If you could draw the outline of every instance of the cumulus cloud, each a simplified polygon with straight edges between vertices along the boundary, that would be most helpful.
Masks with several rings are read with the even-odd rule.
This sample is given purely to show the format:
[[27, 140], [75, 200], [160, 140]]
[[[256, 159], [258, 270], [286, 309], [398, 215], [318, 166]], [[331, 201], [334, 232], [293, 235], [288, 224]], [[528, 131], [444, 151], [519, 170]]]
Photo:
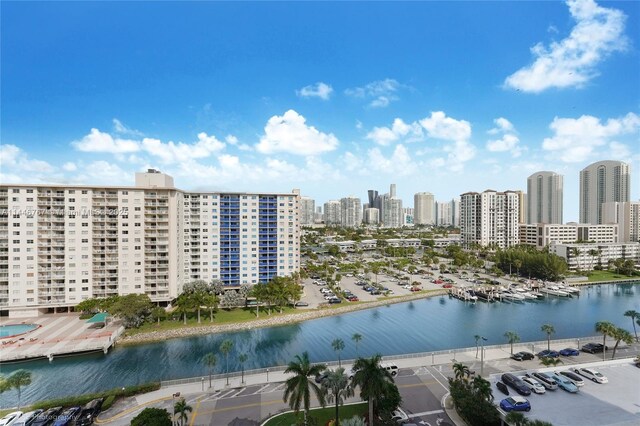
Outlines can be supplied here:
[[316, 84], [306, 86], [301, 89], [296, 91], [297, 95], [302, 98], [311, 98], [315, 97], [324, 100], [328, 100], [333, 92], [333, 88], [329, 85], [325, 83], [321, 82], [314, 83]]
[[143, 136], [143, 133], [137, 130], [131, 128], [127, 126], [119, 120], [116, 118], [112, 119], [113, 125], [113, 129], [114, 133], [115, 133], [123, 135], [138, 136]]
[[72, 172], [77, 170], [77, 166], [75, 163], [71, 162], [65, 162], [62, 167], [64, 171]]
[[486, 148], [492, 152], [504, 152], [509, 151], [513, 157], [519, 157], [522, 153], [523, 149], [519, 146], [519, 139], [512, 123], [505, 118], [500, 117], [493, 120], [496, 126], [487, 132], [493, 135], [501, 134], [502, 138], [487, 141]]
[[366, 139], [371, 140], [380, 145], [385, 146], [402, 138], [408, 137], [408, 141], [410, 142], [422, 139], [423, 135], [422, 127], [416, 122], [408, 124], [398, 117], [393, 122], [391, 127], [376, 127], [366, 135]]
[[338, 139], [332, 134], [328, 134], [321, 132], [312, 126], [308, 126], [304, 117], [293, 110], [288, 110], [283, 116], [274, 116], [269, 119], [264, 129], [265, 133], [255, 147], [258, 152], [265, 154], [269, 154], [279, 152], [285, 152], [293, 154], [306, 156], [315, 155], [335, 150], [339, 144]]
[[446, 166], [452, 171], [460, 171], [464, 168], [464, 164], [475, 156], [476, 150], [474, 146], [469, 142], [471, 135], [471, 124], [465, 120], [458, 120], [451, 117], [447, 117], [445, 113], [441, 111], [431, 112], [431, 116], [418, 121], [427, 132], [427, 135], [431, 138], [452, 141], [442, 149], [447, 153], [447, 158], [438, 158], [432, 159], [430, 164], [435, 167]]
[[555, 118], [549, 127], [554, 132], [553, 136], [543, 140], [542, 148], [565, 162], [581, 162], [590, 158], [598, 149], [609, 146], [611, 154], [624, 154], [628, 152], [624, 144], [611, 139], [638, 132], [640, 128], [640, 116], [630, 113], [620, 118], [609, 119], [603, 124], [599, 118], [588, 115], [584, 115], [576, 119], [570, 118]]
[[391, 156], [390, 157], [386, 157], [379, 148], [376, 147], [369, 150], [367, 154], [368, 158], [367, 164], [374, 170], [385, 173], [403, 176], [410, 175], [417, 172], [417, 165], [413, 161], [407, 149], [404, 145], [399, 144], [395, 148]]
[[352, 97], [369, 100], [369, 106], [373, 108], [380, 108], [388, 106], [390, 103], [399, 99], [397, 92], [402, 86], [399, 82], [394, 79], [386, 79], [372, 82], [360, 87], [350, 88], [345, 90], [345, 94]]
[[541, 42], [530, 48], [534, 58], [533, 63], [522, 68], [505, 79], [505, 87], [536, 93], [552, 88], [580, 87], [599, 74], [595, 67], [613, 52], [624, 50], [627, 45], [627, 40], [624, 34], [626, 16], [620, 10], [598, 6], [594, 0], [568, 0], [567, 3], [570, 13], [576, 24], [568, 37], [558, 42], [552, 42], [549, 47], [545, 47]]
[[136, 152], [140, 149], [140, 145], [137, 141], [129, 139], [114, 138], [109, 134], [101, 131], [95, 128], [92, 128], [89, 134], [83, 137], [81, 140], [72, 142], [72, 144], [77, 150], [85, 152], [107, 153], [118, 154]]
[[51, 165], [45, 161], [30, 158], [22, 149], [15, 145], [9, 144], [2, 144], [0, 147], [0, 163], [3, 169], [14, 169], [19, 172], [29, 172], [46, 173], [54, 171], [56, 169]]
[[225, 145], [214, 136], [210, 136], [203, 132], [197, 134], [198, 140], [192, 144], [188, 144], [180, 142], [178, 144], [171, 141], [164, 143], [157, 139], [146, 138], [142, 140], [141, 146], [143, 150], [154, 156], [158, 157], [162, 162], [166, 164], [178, 162], [183, 162], [195, 158], [205, 158], [224, 149]]

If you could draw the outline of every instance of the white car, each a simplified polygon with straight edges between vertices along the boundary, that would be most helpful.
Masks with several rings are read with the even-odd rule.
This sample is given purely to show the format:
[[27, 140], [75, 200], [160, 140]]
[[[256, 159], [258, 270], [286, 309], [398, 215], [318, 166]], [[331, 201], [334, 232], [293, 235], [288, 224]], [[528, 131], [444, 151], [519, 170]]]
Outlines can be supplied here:
[[540, 382], [533, 378], [525, 376], [519, 376], [520, 379], [528, 386], [531, 391], [537, 394], [542, 394], [546, 393], [546, 389]]
[[327, 294], [332, 292], [331, 291], [331, 290], [327, 288], [322, 288], [320, 289], [321, 293]]
[[597, 383], [601, 384], [608, 383], [608, 378], [596, 370], [587, 368], [580, 368], [573, 371]]
[[398, 424], [402, 424], [406, 422], [409, 418], [407, 414], [399, 407], [397, 409], [392, 412], [392, 419], [398, 423]]
[[0, 426], [8, 426], [13, 424], [23, 413], [24, 412], [19, 411], [15, 411], [17, 412], [12, 412], [8, 414], [0, 420]]
[[402, 288], [405, 289], [410, 289], [413, 288], [409, 285], [403, 285]]

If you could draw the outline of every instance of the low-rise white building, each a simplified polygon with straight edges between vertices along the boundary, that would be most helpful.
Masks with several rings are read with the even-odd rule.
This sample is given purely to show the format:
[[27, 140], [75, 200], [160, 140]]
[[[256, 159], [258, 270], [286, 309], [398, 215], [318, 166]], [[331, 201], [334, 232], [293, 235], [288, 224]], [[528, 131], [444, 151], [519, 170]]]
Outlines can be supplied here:
[[636, 242], [634, 243], [586, 243], [560, 244], [554, 243], [549, 246], [549, 251], [565, 259], [570, 270], [574, 270], [578, 269], [583, 270], [593, 270], [595, 266], [600, 265], [606, 268], [609, 260], [624, 259], [631, 259], [637, 264], [640, 260], [640, 243]]
[[572, 223], [564, 224], [555, 224], [539, 223], [537, 224], [521, 224], [519, 228], [520, 234], [520, 243], [535, 246], [539, 249], [546, 247], [553, 243], [576, 243], [580, 242], [603, 243], [616, 243], [620, 242], [618, 235], [618, 224], [611, 224], [597, 225]]

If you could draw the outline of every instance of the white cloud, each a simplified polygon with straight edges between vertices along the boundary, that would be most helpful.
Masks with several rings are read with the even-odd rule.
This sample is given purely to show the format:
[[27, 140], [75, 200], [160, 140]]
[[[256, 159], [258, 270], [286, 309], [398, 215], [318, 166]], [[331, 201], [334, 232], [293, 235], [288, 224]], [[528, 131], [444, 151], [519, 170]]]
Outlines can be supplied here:
[[402, 86], [399, 82], [394, 79], [388, 79], [371, 82], [364, 86], [346, 89], [345, 94], [352, 97], [364, 99], [370, 99], [369, 106], [373, 108], [379, 108], [388, 106], [392, 102], [398, 100], [397, 92]]
[[409, 135], [408, 141], [411, 142], [422, 139], [423, 135], [422, 127], [416, 122], [409, 124], [405, 123], [402, 119], [396, 118], [393, 122], [391, 128], [385, 127], [376, 127], [366, 135], [366, 139], [372, 140], [379, 145], [385, 146]]
[[519, 137], [515, 134], [516, 130], [511, 122], [505, 118], [501, 117], [493, 120], [496, 126], [487, 132], [492, 135], [502, 134], [502, 138], [487, 141], [486, 147], [488, 151], [495, 152], [504, 152], [509, 151], [513, 157], [519, 157], [523, 151], [519, 144]]
[[119, 120], [116, 118], [112, 119], [113, 125], [113, 129], [115, 133], [123, 135], [138, 136], [144, 136], [143, 133], [137, 130], [131, 128], [127, 126]]
[[9, 144], [2, 144], [0, 147], [0, 163], [3, 169], [16, 169], [17, 172], [25, 172], [48, 173], [54, 171], [54, 167], [45, 161], [30, 158], [22, 149], [15, 145]]
[[609, 146], [611, 158], [620, 159], [627, 159], [631, 157], [632, 153], [630, 149], [627, 145], [615, 141], [611, 141], [608, 146]]
[[225, 137], [225, 142], [231, 145], [237, 145], [238, 143], [238, 138], [233, 135], [230, 134]]
[[317, 155], [326, 152], [335, 150], [339, 143], [338, 139], [332, 134], [328, 134], [318, 131], [315, 127], [306, 125], [306, 121], [304, 117], [293, 110], [289, 110], [282, 116], [274, 116], [269, 119], [265, 127], [265, 133], [261, 138], [259, 143], [255, 146], [257, 151], [265, 154], [269, 154], [277, 152], [285, 152], [293, 154], [306, 156], [313, 155]]
[[616, 51], [624, 50], [628, 43], [623, 33], [626, 16], [620, 10], [601, 7], [593, 0], [570, 0], [566, 2], [569, 7], [570, 13], [576, 23], [569, 36], [559, 42], [552, 42], [548, 48], [539, 43], [530, 49], [535, 59], [532, 64], [522, 68], [505, 79], [505, 86], [527, 92], [537, 93], [550, 88], [580, 87], [599, 74], [595, 67], [610, 54]]
[[609, 145], [612, 152], [620, 153], [622, 145], [618, 142], [609, 139], [635, 133], [640, 129], [640, 117], [632, 112], [623, 117], [615, 119], [608, 119], [606, 123], [601, 123], [600, 119], [594, 116], [584, 115], [577, 119], [569, 118], [555, 118], [549, 127], [554, 133], [553, 137], [543, 139], [542, 149], [553, 153], [564, 162], [581, 162], [587, 160], [594, 154], [596, 149]]
[[75, 163], [71, 162], [65, 162], [62, 167], [64, 171], [72, 172], [77, 170], [77, 167]]
[[415, 173], [418, 169], [416, 163], [413, 162], [406, 147], [400, 144], [395, 147], [395, 148], [391, 156], [387, 158], [378, 147], [368, 150], [368, 159], [367, 163], [373, 170], [388, 174], [404, 176]]
[[448, 153], [446, 166], [453, 172], [461, 172], [464, 168], [464, 164], [475, 157], [476, 148], [466, 140], [459, 140], [450, 145], [445, 147], [444, 150]]
[[462, 140], [468, 140], [471, 135], [471, 127], [470, 123], [464, 120], [457, 120], [451, 117], [447, 117], [445, 113], [441, 111], [432, 112], [430, 117], [419, 120], [420, 124], [427, 130], [429, 137], [433, 138], [453, 141]]
[[139, 142], [129, 139], [113, 138], [110, 134], [102, 132], [95, 128], [92, 128], [90, 134], [85, 136], [79, 141], [72, 142], [72, 144], [77, 150], [85, 152], [100, 152], [116, 154], [121, 153], [139, 152], [140, 146]]
[[306, 98], [316, 97], [328, 101], [334, 89], [329, 85], [320, 81], [315, 84], [306, 86], [301, 89], [296, 91], [296, 93], [299, 97]]
[[197, 135], [198, 141], [191, 144], [181, 143], [183, 142], [175, 143], [171, 141], [164, 143], [157, 139], [145, 138], [142, 141], [142, 149], [152, 155], [160, 158], [161, 161], [166, 164], [184, 162], [192, 159], [205, 158], [224, 149], [225, 145], [214, 136], [210, 136], [203, 132]]

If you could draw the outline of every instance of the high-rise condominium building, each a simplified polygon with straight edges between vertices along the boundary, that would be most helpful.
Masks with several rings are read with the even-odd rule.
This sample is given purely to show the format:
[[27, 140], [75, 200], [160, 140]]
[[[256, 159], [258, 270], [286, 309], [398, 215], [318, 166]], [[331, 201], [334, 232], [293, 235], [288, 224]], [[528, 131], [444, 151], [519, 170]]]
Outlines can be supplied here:
[[502, 248], [510, 247], [519, 243], [518, 223], [519, 213], [519, 202], [518, 195], [515, 191], [498, 192], [491, 190], [487, 190], [481, 193], [469, 192], [461, 195], [460, 222], [462, 244], [467, 247], [474, 243], [484, 246], [495, 245]]
[[435, 202], [435, 223], [439, 226], [453, 226], [458, 227], [460, 224], [460, 200], [456, 199], [452, 199], [451, 201], [443, 202]]
[[640, 241], [640, 201], [632, 202], [606, 202], [602, 204], [603, 216], [603, 223], [608, 224], [612, 223], [618, 225], [619, 237], [619, 242], [636, 242]]
[[434, 225], [436, 217], [434, 195], [428, 192], [420, 192], [415, 194], [414, 195], [414, 224], [419, 225]]
[[315, 200], [308, 197], [301, 196], [300, 199], [300, 225], [313, 225], [315, 222]]
[[401, 199], [396, 197], [396, 184], [390, 184], [390, 193], [382, 196], [382, 221], [384, 226], [388, 228], [398, 228], [404, 226], [404, 213]]
[[374, 225], [379, 223], [380, 221], [379, 214], [379, 210], [376, 208], [368, 208], [364, 209], [363, 219], [364, 223]]
[[341, 225], [342, 222], [341, 217], [341, 205], [340, 201], [336, 200], [329, 200], [324, 205], [324, 221], [326, 225]]
[[512, 191], [517, 194], [518, 198], [519, 213], [518, 220], [519, 223], [527, 223], [527, 194], [522, 191], [517, 190], [519, 191]]
[[136, 174], [136, 185], [131, 187], [11, 184], [0, 186], [0, 311], [8, 310], [11, 316], [36, 315], [43, 310], [73, 306], [88, 298], [145, 292], [154, 302], [169, 302], [180, 293], [184, 283], [197, 279], [220, 280], [227, 286], [265, 282], [276, 276], [289, 275], [299, 270], [299, 193], [235, 193], [189, 192], [175, 188], [171, 176], [153, 170]]
[[541, 171], [535, 173], [528, 177], [527, 182], [527, 223], [532, 224], [540, 223], [557, 224], [563, 223], [563, 176], [553, 172], [547, 171]]
[[345, 227], [357, 227], [361, 225], [362, 221], [362, 208], [360, 199], [356, 197], [351, 196], [340, 199], [341, 211], [341, 225]]
[[579, 211], [581, 223], [599, 224], [603, 223], [603, 215], [602, 204], [608, 202], [625, 202], [630, 201], [630, 178], [629, 165], [620, 161], [599, 161], [588, 166], [580, 172], [580, 206]]

